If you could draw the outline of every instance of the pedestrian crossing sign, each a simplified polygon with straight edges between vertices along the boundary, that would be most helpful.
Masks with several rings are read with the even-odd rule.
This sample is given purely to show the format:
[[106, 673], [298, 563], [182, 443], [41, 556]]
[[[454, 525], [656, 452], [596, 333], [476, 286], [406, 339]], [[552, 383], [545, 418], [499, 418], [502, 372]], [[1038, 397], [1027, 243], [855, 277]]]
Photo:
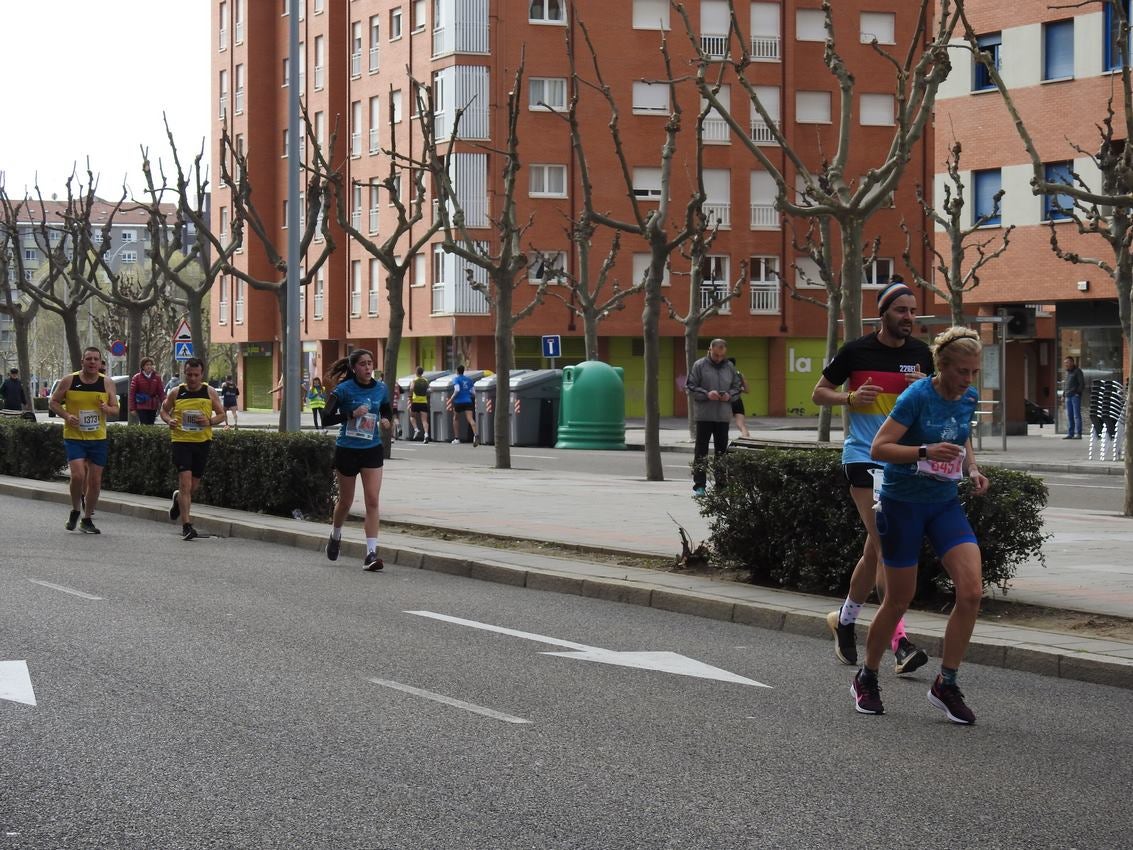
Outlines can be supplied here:
[[185, 361], [193, 357], [193, 342], [178, 341], [175, 346], [174, 358], [178, 361]]

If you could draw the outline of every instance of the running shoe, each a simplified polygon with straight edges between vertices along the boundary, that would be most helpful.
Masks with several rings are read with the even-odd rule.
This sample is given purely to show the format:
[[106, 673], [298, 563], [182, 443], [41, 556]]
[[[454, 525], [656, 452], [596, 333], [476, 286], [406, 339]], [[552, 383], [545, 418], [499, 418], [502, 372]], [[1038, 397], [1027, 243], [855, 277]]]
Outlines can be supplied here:
[[883, 704], [880, 697], [880, 688], [876, 677], [872, 677], [869, 681], [863, 679], [862, 670], [859, 670], [852, 681], [850, 691], [854, 698], [856, 711], [864, 714], [879, 715], [884, 714]]
[[428, 433], [425, 433], [423, 439], [423, 444], [427, 444], [431, 441], [430, 440]]
[[339, 558], [341, 540], [331, 536], [328, 540], [326, 547], [326, 553], [329, 560], [335, 561]]
[[913, 672], [928, 662], [927, 652], [917, 647], [907, 638], [903, 637], [899, 639], [897, 647], [894, 651], [896, 659], [895, 670], [896, 674], [900, 675]]
[[928, 701], [934, 706], [944, 711], [949, 720], [955, 723], [963, 725], [971, 725], [975, 723], [975, 715], [966, 704], [963, 695], [958, 686], [945, 684], [941, 675], [939, 673], [927, 694]]
[[80, 516], [80, 511], [76, 510], [72, 510], [69, 514], [69, 517], [65, 525], [65, 529], [69, 531], [74, 531], [78, 524]]
[[694, 496], [706, 496], [706, 487], [694, 487], [693, 492]]
[[477, 447], [481, 444], [480, 441], [478, 434], [474, 434], [473, 441], [472, 445], [474, 446], [472, 447]]
[[374, 572], [381, 571], [384, 567], [384, 561], [378, 556], [376, 551], [374, 552], [369, 552], [364, 559], [364, 570]]
[[92, 518], [87, 517], [82, 519], [79, 525], [79, 529], [82, 533], [91, 534], [101, 534], [100, 530], [94, 525]]
[[457, 445], [461, 442], [459, 438], [454, 438], [451, 442], [452, 445]]
[[834, 636], [835, 654], [839, 661], [848, 666], [856, 666], [858, 662], [854, 624], [842, 625], [840, 621], [840, 609], [827, 614], [826, 622]]
[[180, 516], [181, 510], [179, 503], [179, 490], [174, 490], [172, 497], [172, 502], [168, 512], [170, 521], [174, 521]]
[[182, 540], [188, 541], [198, 538], [199, 534], [191, 524], [184, 524], [182, 530]]

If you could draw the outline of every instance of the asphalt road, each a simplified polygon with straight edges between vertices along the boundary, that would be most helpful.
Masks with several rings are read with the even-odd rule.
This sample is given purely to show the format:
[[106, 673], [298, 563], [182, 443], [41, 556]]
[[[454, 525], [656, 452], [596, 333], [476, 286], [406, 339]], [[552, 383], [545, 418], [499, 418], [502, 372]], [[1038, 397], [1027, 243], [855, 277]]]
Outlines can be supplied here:
[[[0, 496], [0, 532], [9, 544], [0, 553], [0, 661], [26, 660], [37, 705], [0, 701], [0, 848], [569, 848], [880, 847], [1079, 848], [1129, 846], [1128, 789], [1133, 786], [1133, 707], [1127, 691], [969, 665], [961, 678], [980, 723], [971, 729], [951, 725], [925, 701], [929, 669], [905, 682], [883, 672], [884, 718], [857, 715], [848, 693], [850, 670], [835, 663], [828, 642], [577, 597], [548, 594], [394, 567], [374, 576], [347, 559], [332, 565], [320, 554], [241, 539], [181, 542], [172, 526], [103, 514], [99, 538], [65, 533], [62, 509]], [[771, 687], [623, 666], [630, 658], [597, 651], [669, 651]], [[410, 611], [470, 620], [479, 627]]]

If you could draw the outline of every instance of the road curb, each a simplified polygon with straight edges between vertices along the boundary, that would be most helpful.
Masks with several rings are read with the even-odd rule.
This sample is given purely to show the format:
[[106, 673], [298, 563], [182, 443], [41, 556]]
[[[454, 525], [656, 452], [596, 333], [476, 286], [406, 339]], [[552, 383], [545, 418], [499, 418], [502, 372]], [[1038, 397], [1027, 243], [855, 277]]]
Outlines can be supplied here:
[[[421, 545], [379, 546], [379, 553], [387, 564], [520, 587], [634, 605], [820, 639], [830, 639], [824, 614], [775, 604], [736, 600], [723, 595], [654, 586], [638, 581], [588, 576], [494, 562], [490, 557], [472, 558], [429, 552], [425, 538]], [[1133, 690], [1133, 661], [1035, 644], [1025, 644], [974, 635], [965, 658], [966, 662]], [[297, 521], [279, 517], [233, 516], [210, 515], [215, 508], [202, 504], [194, 517], [194, 525], [211, 534], [275, 543], [318, 552], [325, 546], [326, 532], [322, 525], [293, 528], [280, 525]], [[99, 502], [100, 510], [138, 518], [169, 521], [164, 499], [103, 492]], [[42, 482], [0, 478], [0, 493], [62, 504], [69, 502], [69, 494], [42, 488]], [[941, 655], [941, 635], [910, 629], [909, 636], [935, 658]], [[362, 561], [364, 543], [343, 538], [341, 554]], [[1036, 642], [1046, 633], [1034, 629]]]

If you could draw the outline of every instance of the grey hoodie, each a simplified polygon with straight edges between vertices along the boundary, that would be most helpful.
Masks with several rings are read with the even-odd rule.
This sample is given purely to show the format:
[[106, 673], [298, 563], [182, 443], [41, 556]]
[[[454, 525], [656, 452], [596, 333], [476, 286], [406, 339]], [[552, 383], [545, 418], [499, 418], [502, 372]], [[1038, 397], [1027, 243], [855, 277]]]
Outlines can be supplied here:
[[[686, 389], [691, 399], [695, 421], [730, 422], [732, 418], [731, 399], [740, 394], [741, 380], [735, 366], [726, 358], [716, 364], [708, 355], [695, 362], [686, 379]], [[713, 390], [729, 394], [729, 401], [713, 401], [708, 399], [708, 393]]]

